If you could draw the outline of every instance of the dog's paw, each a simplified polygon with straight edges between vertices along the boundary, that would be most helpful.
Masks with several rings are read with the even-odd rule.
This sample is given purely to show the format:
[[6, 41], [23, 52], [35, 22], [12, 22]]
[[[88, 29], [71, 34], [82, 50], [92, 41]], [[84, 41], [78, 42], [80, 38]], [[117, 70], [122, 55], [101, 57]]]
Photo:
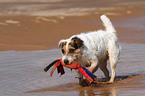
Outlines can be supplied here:
[[82, 81], [81, 79], [80, 85], [83, 87], [89, 86], [90, 84], [88, 80], [84, 79]]

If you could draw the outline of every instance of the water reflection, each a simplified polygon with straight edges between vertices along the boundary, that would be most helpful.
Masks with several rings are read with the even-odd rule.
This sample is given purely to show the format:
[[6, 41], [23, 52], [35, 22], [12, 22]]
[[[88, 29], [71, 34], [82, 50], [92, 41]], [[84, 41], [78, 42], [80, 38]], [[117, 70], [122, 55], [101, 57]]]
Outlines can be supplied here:
[[27, 93], [43, 92], [48, 92], [52, 94], [54, 94], [55, 92], [56, 95], [61, 94], [64, 92], [70, 94], [70, 96], [73, 92], [73, 95], [78, 96], [97, 96], [95, 95], [100, 96], [108, 96], [112, 95], [113, 96], [117, 96], [117, 90], [116, 86], [112, 85], [114, 84], [101, 85], [94, 87], [88, 86], [90, 87], [82, 87], [76, 83], [70, 83], [66, 84], [53, 87], [40, 89], [38, 90], [34, 90], [26, 92]]
[[[54, 94], [54, 93], [58, 95], [59, 94], [61, 94], [61, 92], [66, 92], [64, 93], [72, 94], [73, 91], [73, 95], [78, 96], [97, 96], [95, 95], [100, 96], [117, 96], [118, 92], [119, 92], [120, 88], [124, 88], [123, 89], [127, 87], [131, 88], [135, 88], [133, 87], [136, 85], [140, 88], [139, 83], [136, 84], [137, 83], [135, 82], [140, 80], [137, 80], [145, 77], [145, 74], [141, 74], [131, 73], [132, 74], [117, 76], [116, 78], [116, 82], [112, 83], [108, 83], [104, 84], [105, 83], [98, 83], [100, 84], [93, 86], [95, 87], [91, 86], [83, 87], [79, 85], [77, 84], [79, 83], [70, 83], [59, 85], [54, 87], [46, 88], [35, 90], [29, 91], [25, 93], [45, 92], [48, 92]], [[102, 80], [105, 78], [100, 78], [100, 80]], [[143, 85], [144, 86], [142, 82], [140, 85]]]
[[115, 86], [103, 86], [101, 87], [97, 88], [99, 87], [94, 87], [82, 88], [78, 89], [79, 93], [78, 96], [97, 96], [95, 95], [100, 96], [108, 96], [112, 95], [113, 96], [117, 96], [117, 90]]

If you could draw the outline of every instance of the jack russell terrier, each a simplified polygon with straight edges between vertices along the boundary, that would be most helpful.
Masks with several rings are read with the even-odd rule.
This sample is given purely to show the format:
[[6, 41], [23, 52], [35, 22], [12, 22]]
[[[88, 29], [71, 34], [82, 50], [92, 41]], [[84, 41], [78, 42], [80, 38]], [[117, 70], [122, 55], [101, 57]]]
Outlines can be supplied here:
[[[120, 52], [120, 48], [118, 42], [117, 44], [117, 40], [116, 31], [108, 17], [105, 15], [100, 16], [100, 17], [103, 22], [104, 27], [105, 25], [105, 30], [92, 31], [87, 33], [83, 33], [76, 35], [74, 35], [67, 39], [64, 39], [60, 40], [58, 45], [61, 50], [62, 54], [62, 62], [67, 65], [68, 65], [75, 61], [79, 63], [81, 66], [86, 67], [90, 67], [89, 70], [89, 71], [93, 73], [97, 71], [98, 67], [102, 70], [105, 76], [107, 81], [112, 82], [114, 82], [115, 76], [116, 75], [115, 68], [119, 58]], [[109, 81], [109, 72], [106, 66], [107, 66], [107, 60], [109, 59], [111, 70], [111, 77]], [[79, 82], [80, 84], [83, 79], [83, 76], [78, 70]]]

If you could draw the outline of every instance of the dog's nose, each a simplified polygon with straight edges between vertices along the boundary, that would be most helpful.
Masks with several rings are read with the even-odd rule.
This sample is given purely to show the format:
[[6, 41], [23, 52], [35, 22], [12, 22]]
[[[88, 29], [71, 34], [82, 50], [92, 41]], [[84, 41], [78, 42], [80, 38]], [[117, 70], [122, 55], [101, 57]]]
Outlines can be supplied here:
[[69, 61], [66, 59], [64, 61], [65, 64], [68, 64]]

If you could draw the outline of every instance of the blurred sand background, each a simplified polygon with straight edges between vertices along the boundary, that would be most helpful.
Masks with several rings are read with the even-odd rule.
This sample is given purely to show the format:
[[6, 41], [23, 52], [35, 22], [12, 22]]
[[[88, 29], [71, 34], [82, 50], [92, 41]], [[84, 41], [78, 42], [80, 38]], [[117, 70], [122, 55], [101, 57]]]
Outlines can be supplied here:
[[119, 39], [120, 42], [131, 43], [145, 43], [145, 18], [144, 20], [145, 12], [145, 1], [143, 0], [0, 0], [0, 51], [7, 50], [36, 50], [41, 49], [41, 50], [53, 48], [57, 48], [57, 45], [60, 39], [64, 38], [68, 38], [69, 36], [83, 32], [93, 31], [95, 30], [104, 28], [101, 21], [99, 17], [102, 14], [106, 14], [111, 20], [115, 26], [117, 30]]
[[[0, 66], [0, 96], [97, 96], [137, 96], [144, 96], [145, 92], [145, 53], [145, 0], [0, 0]], [[51, 62], [56, 59], [61, 58], [60, 52], [57, 48], [57, 45], [60, 39], [67, 38], [74, 34], [96, 30], [104, 28], [101, 21], [99, 17], [102, 14], [106, 14], [111, 20], [113, 24], [116, 28], [118, 34], [118, 38], [122, 48], [120, 60], [117, 66], [117, 80], [120, 80], [112, 84], [95, 87], [82, 87], [77, 85], [79, 80], [75, 79], [76, 75], [75, 71], [71, 71], [66, 68], [66, 74], [61, 77], [56, 73], [50, 79], [49, 75], [50, 71], [47, 73], [43, 72], [44, 67]], [[101, 80], [104, 76], [102, 72], [99, 69], [95, 74]], [[108, 66], [109, 69], [109, 63]]]

